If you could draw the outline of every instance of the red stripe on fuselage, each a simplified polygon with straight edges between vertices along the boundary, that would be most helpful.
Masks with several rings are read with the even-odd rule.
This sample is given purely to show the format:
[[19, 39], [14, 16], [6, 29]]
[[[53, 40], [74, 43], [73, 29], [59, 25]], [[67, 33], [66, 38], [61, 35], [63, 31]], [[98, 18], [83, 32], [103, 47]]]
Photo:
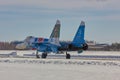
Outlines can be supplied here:
[[38, 42], [43, 42], [44, 40], [44, 38], [38, 38]]

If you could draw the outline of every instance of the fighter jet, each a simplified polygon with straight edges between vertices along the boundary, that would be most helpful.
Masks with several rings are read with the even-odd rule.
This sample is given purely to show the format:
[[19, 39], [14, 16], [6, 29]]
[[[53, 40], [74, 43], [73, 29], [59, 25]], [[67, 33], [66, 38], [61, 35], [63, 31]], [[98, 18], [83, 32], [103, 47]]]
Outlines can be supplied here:
[[66, 55], [66, 59], [70, 59], [70, 57], [71, 57], [69, 53], [67, 53], [67, 51], [74, 51], [83, 52], [81, 51], [86, 50], [88, 49], [88, 45], [86, 43], [84, 39], [85, 27], [85, 22], [83, 21], [81, 21], [81, 23], [79, 27], [73, 40], [74, 41], [69, 42], [65, 41], [59, 41], [60, 35], [60, 27], [61, 25], [59, 20], [57, 20], [54, 28], [48, 40], [48, 38], [41, 38], [30, 36], [26, 38], [23, 42], [23, 43], [17, 45], [16, 48], [19, 49], [24, 49], [30, 47], [28, 48], [36, 49], [36, 57], [39, 58], [41, 57], [38, 55], [38, 52], [42, 52], [41, 58], [46, 58], [48, 53], [53, 52], [53, 53], [57, 53], [61, 52], [66, 51]]

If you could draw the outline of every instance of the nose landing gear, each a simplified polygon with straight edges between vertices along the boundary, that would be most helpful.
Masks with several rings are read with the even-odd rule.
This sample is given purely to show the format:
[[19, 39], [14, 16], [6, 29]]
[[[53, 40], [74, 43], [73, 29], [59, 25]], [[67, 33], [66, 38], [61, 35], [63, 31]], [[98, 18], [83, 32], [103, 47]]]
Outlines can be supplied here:
[[40, 58], [39, 54], [38, 56], [38, 50], [36, 53], [36, 58]]

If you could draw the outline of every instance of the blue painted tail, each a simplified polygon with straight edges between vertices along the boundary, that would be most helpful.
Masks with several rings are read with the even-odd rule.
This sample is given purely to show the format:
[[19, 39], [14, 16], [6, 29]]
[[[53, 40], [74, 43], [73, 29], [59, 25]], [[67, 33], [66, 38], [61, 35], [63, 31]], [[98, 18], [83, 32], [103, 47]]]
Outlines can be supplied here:
[[83, 43], [84, 45], [85, 41], [84, 38], [85, 26], [85, 22], [83, 21], [81, 21], [81, 23], [78, 29], [74, 38], [72, 42], [72, 44], [78, 47], [81, 47]]

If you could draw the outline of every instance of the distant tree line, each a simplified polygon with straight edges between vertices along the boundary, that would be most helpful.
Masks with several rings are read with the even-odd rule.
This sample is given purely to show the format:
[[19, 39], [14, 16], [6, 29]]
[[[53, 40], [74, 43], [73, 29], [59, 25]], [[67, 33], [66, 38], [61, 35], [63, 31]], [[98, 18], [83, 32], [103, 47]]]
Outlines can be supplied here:
[[10, 42], [11, 43], [7, 42], [0, 42], [0, 50], [15, 50], [15, 47], [16, 45]]
[[120, 51], [120, 43], [112, 43], [112, 44], [105, 47], [104, 48], [105, 50], [110, 51]]

